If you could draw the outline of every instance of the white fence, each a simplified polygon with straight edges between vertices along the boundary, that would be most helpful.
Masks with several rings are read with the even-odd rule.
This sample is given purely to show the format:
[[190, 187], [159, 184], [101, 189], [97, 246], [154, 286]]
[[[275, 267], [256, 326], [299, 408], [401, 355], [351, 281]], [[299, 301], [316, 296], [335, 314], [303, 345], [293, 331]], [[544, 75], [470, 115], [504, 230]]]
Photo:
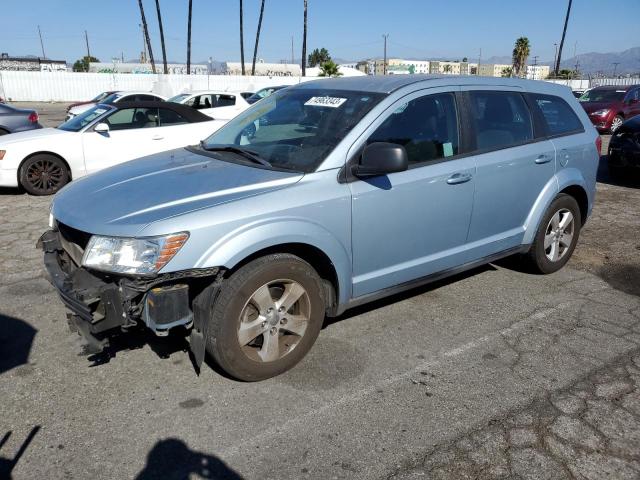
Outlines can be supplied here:
[[89, 99], [104, 91], [115, 90], [132, 90], [151, 91], [168, 96], [191, 90], [218, 89], [232, 91], [254, 91], [268, 86], [297, 84], [301, 81], [311, 80], [314, 78], [287, 77], [208, 75], [113, 74], [99, 73], [38, 72], [0, 71], [0, 97], [13, 101], [54, 101], [69, 102]]

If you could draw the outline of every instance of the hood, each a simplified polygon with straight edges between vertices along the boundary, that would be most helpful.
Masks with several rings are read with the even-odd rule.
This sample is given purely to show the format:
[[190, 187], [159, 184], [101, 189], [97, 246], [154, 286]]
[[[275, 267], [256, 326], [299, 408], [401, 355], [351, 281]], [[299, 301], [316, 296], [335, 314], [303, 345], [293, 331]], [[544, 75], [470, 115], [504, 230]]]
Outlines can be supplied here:
[[12, 134], [0, 137], [0, 146], [2, 147], [23, 142], [37, 140], [43, 140], [45, 141], [59, 135], [67, 135], [76, 133], [54, 128], [42, 128], [44, 129], [31, 130]]
[[146, 226], [156, 221], [286, 187], [300, 180], [304, 174], [292, 172], [284, 172], [242, 165], [214, 159], [183, 148], [131, 161], [102, 171], [73, 182], [61, 190], [54, 198], [52, 212], [57, 220], [76, 229], [95, 234], [122, 236], [132, 236], [137, 234]]
[[587, 113], [591, 113], [603, 109], [613, 109], [617, 102], [579, 102]]

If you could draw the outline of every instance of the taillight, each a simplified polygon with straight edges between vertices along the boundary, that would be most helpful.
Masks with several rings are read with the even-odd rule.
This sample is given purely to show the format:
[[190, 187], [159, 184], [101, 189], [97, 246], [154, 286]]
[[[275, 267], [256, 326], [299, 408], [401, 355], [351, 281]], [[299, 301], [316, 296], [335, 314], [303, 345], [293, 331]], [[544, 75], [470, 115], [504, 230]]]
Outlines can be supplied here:
[[36, 111], [29, 114], [28, 121], [31, 123], [36, 123], [39, 121], [39, 117]]
[[596, 148], [599, 156], [600, 155], [602, 154], [602, 139], [600, 135], [598, 135], [595, 142]]

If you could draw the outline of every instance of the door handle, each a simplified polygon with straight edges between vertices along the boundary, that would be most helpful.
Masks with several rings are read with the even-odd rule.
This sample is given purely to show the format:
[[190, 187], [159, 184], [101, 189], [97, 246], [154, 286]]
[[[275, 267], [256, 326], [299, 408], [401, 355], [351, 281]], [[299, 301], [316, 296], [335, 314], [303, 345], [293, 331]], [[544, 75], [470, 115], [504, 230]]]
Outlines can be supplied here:
[[470, 181], [472, 177], [472, 175], [467, 173], [456, 173], [452, 175], [447, 179], [447, 183], [450, 185], [454, 185], [464, 183]]
[[553, 158], [549, 155], [543, 154], [539, 156], [538, 156], [535, 161], [536, 164], [544, 164], [549, 163], [552, 159]]
[[152, 140], [162, 140], [164, 137], [160, 135], [154, 135], [152, 138]]

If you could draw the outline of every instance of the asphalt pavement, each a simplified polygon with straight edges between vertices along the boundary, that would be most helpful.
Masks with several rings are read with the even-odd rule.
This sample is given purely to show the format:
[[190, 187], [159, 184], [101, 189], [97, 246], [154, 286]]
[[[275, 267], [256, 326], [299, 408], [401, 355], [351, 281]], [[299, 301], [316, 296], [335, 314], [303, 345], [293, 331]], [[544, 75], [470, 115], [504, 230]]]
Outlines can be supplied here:
[[135, 335], [116, 344], [110, 356], [87, 355], [79, 337], [67, 331], [64, 308], [43, 275], [41, 253], [34, 248], [37, 237], [46, 229], [49, 200], [10, 190], [0, 192], [0, 369], [0, 472], [13, 478], [265, 479], [420, 478], [594, 478], [631, 479], [640, 477], [640, 184], [615, 185], [607, 176], [603, 160], [596, 206], [567, 268], [545, 277], [522, 272], [517, 261], [508, 260], [356, 309], [327, 324], [309, 355], [293, 371], [261, 383], [242, 383], [227, 379], [209, 367], [196, 376], [183, 338]]

